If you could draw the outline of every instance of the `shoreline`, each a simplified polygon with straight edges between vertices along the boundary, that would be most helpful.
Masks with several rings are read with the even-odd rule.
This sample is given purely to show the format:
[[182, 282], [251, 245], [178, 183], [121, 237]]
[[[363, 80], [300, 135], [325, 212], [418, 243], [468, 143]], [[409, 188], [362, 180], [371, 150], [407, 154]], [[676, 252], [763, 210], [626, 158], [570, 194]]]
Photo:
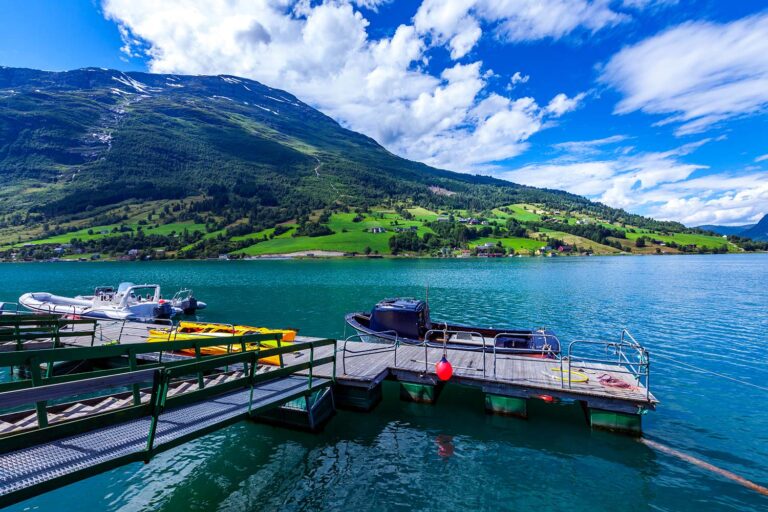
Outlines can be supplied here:
[[516, 255], [500, 257], [467, 256], [461, 257], [443, 257], [416, 255], [376, 255], [354, 254], [332, 251], [299, 251], [299, 252], [280, 254], [269, 254], [239, 258], [181, 258], [135, 259], [122, 259], [102, 258], [97, 260], [81, 259], [16, 260], [0, 260], [0, 264], [37, 263], [131, 263], [156, 262], [211, 262], [216, 261], [227, 262], [250, 261], [327, 260], [353, 259], [364, 260], [393, 260], [402, 259], [415, 260], [483, 260], [538, 259], [546, 260], [551, 259], [630, 257], [718, 256], [731, 255], [749, 255], [768, 254], [768, 251], [747, 251], [723, 253], [688, 253], [680, 252], [672, 254], [630, 253], [600, 254], [559, 255], [555, 256], [529, 255]]

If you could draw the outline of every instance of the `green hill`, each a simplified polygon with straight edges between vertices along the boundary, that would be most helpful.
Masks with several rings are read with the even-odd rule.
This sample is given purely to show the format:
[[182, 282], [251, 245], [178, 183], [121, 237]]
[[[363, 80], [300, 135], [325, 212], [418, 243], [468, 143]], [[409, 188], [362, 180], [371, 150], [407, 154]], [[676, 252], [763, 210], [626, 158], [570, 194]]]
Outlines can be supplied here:
[[[391, 211], [389, 222], [411, 221], [404, 208], [420, 207], [437, 217], [439, 212], [490, 217], [494, 208], [524, 204], [538, 205], [548, 211], [576, 212], [618, 226], [633, 226], [655, 232], [682, 233], [687, 229], [678, 223], [659, 222], [605, 206], [565, 192], [527, 187], [487, 177], [439, 170], [395, 156], [369, 138], [346, 129], [288, 93], [246, 79], [229, 76], [186, 76], [140, 73], [91, 68], [64, 72], [50, 72], [13, 68], [0, 69], [0, 254], [47, 258], [57, 244], [72, 243], [83, 252], [103, 252], [117, 256], [132, 248], [187, 257], [213, 256], [219, 253], [260, 254], [266, 249], [251, 247], [275, 235], [267, 231], [285, 223], [295, 226], [288, 238], [304, 238], [306, 243], [282, 243], [279, 252], [298, 247], [361, 250], [359, 238], [344, 233], [344, 215], [359, 212]], [[420, 237], [430, 234], [445, 243], [458, 241], [460, 247], [471, 247], [470, 241], [438, 233], [423, 218], [416, 227]], [[497, 218], [496, 238], [507, 233], [507, 218]], [[389, 252], [391, 246], [378, 238], [370, 241], [382, 252]], [[547, 226], [528, 226], [527, 238]], [[608, 242], [606, 233], [594, 240]]]

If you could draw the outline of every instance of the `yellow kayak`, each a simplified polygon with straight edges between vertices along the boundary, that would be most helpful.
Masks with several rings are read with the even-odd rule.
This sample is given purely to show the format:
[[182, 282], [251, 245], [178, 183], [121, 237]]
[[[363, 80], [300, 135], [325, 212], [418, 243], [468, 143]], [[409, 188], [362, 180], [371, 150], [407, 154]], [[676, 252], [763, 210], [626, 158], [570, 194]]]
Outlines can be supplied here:
[[[195, 340], [202, 338], [240, 336], [250, 334], [281, 334], [280, 346], [291, 344], [295, 341], [297, 331], [289, 329], [273, 329], [258, 327], [213, 323], [182, 321], [175, 327], [168, 329], [150, 329], [148, 342], [184, 341]], [[238, 345], [218, 345], [201, 348], [201, 355], [217, 355], [240, 352], [243, 348]], [[267, 340], [260, 343], [252, 343], [246, 344], [246, 351], [255, 350], [259, 344], [263, 349], [276, 348], [279, 343], [275, 340]], [[280, 356], [272, 356], [258, 360], [263, 364], [280, 365]], [[183, 349], [179, 352], [194, 354], [194, 349]]]

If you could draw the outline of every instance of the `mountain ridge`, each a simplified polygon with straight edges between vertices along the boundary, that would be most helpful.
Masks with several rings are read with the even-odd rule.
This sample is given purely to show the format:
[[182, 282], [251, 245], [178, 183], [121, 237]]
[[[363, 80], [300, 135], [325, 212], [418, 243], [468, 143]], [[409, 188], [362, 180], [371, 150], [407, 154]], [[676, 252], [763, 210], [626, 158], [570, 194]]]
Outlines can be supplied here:
[[[90, 238], [154, 234], [154, 240], [128, 240], [125, 244], [153, 244], [191, 255], [203, 245], [207, 254], [240, 248], [238, 237], [266, 231], [289, 221], [301, 226], [317, 224], [334, 213], [352, 209], [422, 207], [435, 211], [460, 212], [470, 216], [515, 204], [542, 205], [543, 211], [581, 212], [595, 220], [604, 219], [609, 231], [588, 230], [596, 240], [607, 241], [612, 229], [626, 225], [663, 234], [691, 231], [680, 223], [659, 221], [607, 206], [564, 191], [530, 187], [490, 177], [438, 169], [394, 155], [371, 138], [347, 129], [291, 94], [248, 79], [228, 75], [198, 76], [128, 72], [98, 68], [53, 72], [0, 67], [0, 179], [0, 245], [54, 239], [68, 233], [94, 232]], [[179, 233], [160, 225], [192, 226], [202, 234], [175, 240]], [[311, 227], [296, 230], [295, 236], [316, 236], [330, 230]]]
[[765, 214], [759, 222], [750, 228], [738, 234], [738, 236], [749, 238], [756, 241], [768, 241], [768, 214]]
[[768, 214], [765, 214], [758, 223], [739, 226], [702, 225], [695, 228], [712, 232], [722, 235], [729, 235], [747, 238], [757, 241], [768, 241]]

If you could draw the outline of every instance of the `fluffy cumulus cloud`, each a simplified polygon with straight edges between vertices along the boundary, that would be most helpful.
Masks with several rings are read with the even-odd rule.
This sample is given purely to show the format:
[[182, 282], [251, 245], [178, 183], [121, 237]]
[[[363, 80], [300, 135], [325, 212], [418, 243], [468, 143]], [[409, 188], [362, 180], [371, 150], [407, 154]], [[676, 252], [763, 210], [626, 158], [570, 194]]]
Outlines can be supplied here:
[[612, 57], [602, 71], [601, 80], [620, 91], [623, 97], [616, 107], [616, 112], [621, 114], [639, 110], [647, 113], [665, 115], [663, 123], [676, 123], [678, 135], [700, 132], [723, 120], [765, 111], [768, 106], [768, 12], [723, 24], [704, 22], [689, 22], [663, 32], [622, 50]]
[[[103, 0], [103, 13], [118, 24], [129, 54], [145, 52], [152, 72], [199, 74], [230, 74], [252, 78], [273, 87], [287, 90], [353, 129], [369, 135], [396, 153], [428, 164], [465, 172], [487, 169], [490, 162], [514, 157], [526, 149], [529, 137], [547, 125], [547, 121], [577, 108], [585, 96], [558, 94], [541, 106], [532, 98], [509, 98], [488, 92], [488, 81], [493, 74], [480, 61], [452, 63], [438, 73], [426, 71], [427, 50], [436, 43], [429, 40], [417, 14], [415, 23], [399, 25], [391, 36], [378, 39], [369, 38], [368, 23], [358, 7], [376, 8], [383, 2], [374, 0], [338, 1], [313, 4], [308, 1], [270, 0], [167, 0], [160, 3], [149, 0]], [[479, 22], [469, 13], [474, 2], [456, 0], [462, 9], [440, 11], [435, 34], [445, 33], [447, 48], [456, 57], [465, 55], [481, 35]], [[561, 34], [563, 29], [547, 28], [546, 33]], [[530, 24], [531, 15], [526, 14], [523, 23]], [[524, 1], [529, 12], [533, 7]]]
[[579, 29], [595, 32], [603, 28], [620, 23], [628, 19], [628, 15], [612, 10], [607, 0], [424, 0], [414, 18], [415, 26], [419, 32], [429, 34], [437, 44], [449, 44], [452, 58], [459, 58], [467, 54], [475, 45], [482, 34], [482, 26], [486, 26], [501, 40], [509, 42], [531, 41], [543, 39], [559, 39]]
[[619, 135], [596, 140], [559, 143], [555, 148], [565, 153], [551, 162], [530, 165], [504, 173], [504, 177], [510, 180], [535, 186], [557, 188], [586, 196], [612, 206], [626, 209], [664, 220], [676, 220], [690, 226], [706, 224], [739, 224], [760, 219], [765, 213], [765, 206], [768, 202], [768, 182], [764, 172], [752, 172], [707, 174], [708, 166], [686, 162], [684, 158], [712, 139], [706, 139], [663, 152], [637, 152], [631, 147], [616, 145], [628, 139]]
[[[573, 34], [591, 34], [623, 24], [642, 10], [658, 10], [676, 4], [675, 0], [422, 0], [413, 18], [382, 37], [372, 37], [364, 13], [376, 10], [390, 0], [163, 0], [102, 0], [104, 14], [118, 24], [127, 56], [146, 55], [151, 71], [192, 74], [229, 74], [253, 78], [275, 88], [287, 90], [354, 130], [367, 134], [397, 154], [446, 169], [493, 173], [520, 183], [567, 190], [633, 211], [692, 224], [713, 223], [742, 223], [759, 218], [768, 203], [768, 186], [763, 167], [768, 155], [756, 156], [751, 168], [728, 174], [715, 174], [704, 165], [688, 162], [690, 155], [702, 142], [665, 151], [643, 152], [629, 144], [643, 141], [624, 135], [555, 144], [558, 159], [510, 170], [508, 160], [528, 150], [531, 137], [584, 104], [586, 95], [572, 90], [541, 98], [526, 97], [516, 91], [528, 89], [529, 76], [519, 71], [508, 77], [495, 75], [474, 52], [482, 38], [490, 37], [504, 44], [559, 40]], [[599, 80], [622, 93], [614, 112], [621, 114], [636, 111], [663, 115], [662, 123], [672, 123], [679, 135], [698, 132], [726, 119], [763, 112], [768, 106], [768, 12], [727, 23], [687, 22], [620, 50], [599, 70]], [[447, 52], [448, 60], [434, 59], [435, 52]]]

